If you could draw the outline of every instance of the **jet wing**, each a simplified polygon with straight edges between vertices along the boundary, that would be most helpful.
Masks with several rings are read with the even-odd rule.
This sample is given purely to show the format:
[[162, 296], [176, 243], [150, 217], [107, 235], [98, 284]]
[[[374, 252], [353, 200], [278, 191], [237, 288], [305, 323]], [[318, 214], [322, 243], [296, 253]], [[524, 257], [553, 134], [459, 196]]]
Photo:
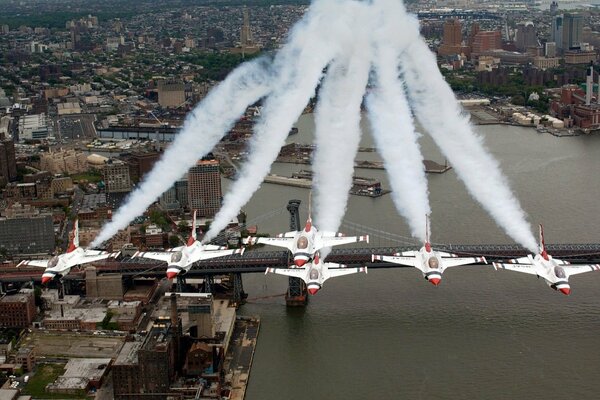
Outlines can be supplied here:
[[525, 273], [535, 275], [539, 275], [535, 268], [532, 264], [521, 264], [513, 263], [515, 264], [505, 263], [498, 263], [494, 262], [493, 265], [496, 270], [501, 269], [511, 270], [513, 271]]
[[404, 251], [406, 252], [394, 253], [394, 256], [413, 257], [415, 257], [418, 252], [419, 251]]
[[416, 267], [416, 262], [417, 262], [415, 257], [408, 257], [390, 256], [376, 255], [372, 255], [372, 262], [377, 261], [382, 261], [394, 263], [408, 266], [412, 267]]
[[213, 245], [209, 244], [207, 244], [202, 247], [204, 248], [202, 249], [211, 251], [218, 250], [223, 250], [227, 249], [226, 247], [222, 246]]
[[481, 263], [487, 264], [487, 260], [483, 257], [458, 257], [454, 258], [447, 258], [449, 259], [444, 258], [442, 262], [444, 268], [448, 268], [458, 266]]
[[306, 273], [306, 269], [304, 268], [289, 269], [279, 268], [267, 268], [265, 272], [265, 274], [272, 273], [294, 277], [299, 278], [305, 280]]
[[322, 247], [331, 247], [339, 245], [352, 243], [364, 241], [368, 243], [369, 241], [369, 235], [363, 236], [340, 237], [330, 236], [325, 237], [324, 235], [321, 239]]
[[289, 232], [281, 233], [276, 235], [277, 238], [294, 238], [298, 232], [299, 231], [291, 231]]
[[591, 264], [587, 265], [571, 265], [562, 267], [567, 274], [568, 276], [580, 274], [588, 272], [599, 271], [600, 271], [600, 264]]
[[294, 245], [294, 238], [273, 238], [263, 237], [258, 237], [254, 242], [253, 240], [252, 244], [259, 243], [280, 247], [284, 247], [290, 250], [291, 251]]
[[531, 262], [531, 261], [530, 257], [520, 257], [522, 258], [512, 259], [508, 260], [507, 263], [514, 264], [530, 264]]
[[78, 259], [74, 259], [74, 265], [78, 265], [92, 262], [102, 260], [107, 258], [114, 257], [118, 256], [119, 252], [113, 253], [106, 253], [106, 252], [102, 254], [90, 255], [86, 255]]
[[31, 266], [43, 268], [47, 268], [48, 263], [50, 259], [46, 259], [44, 260], [24, 260], [20, 262], [17, 266], [18, 267], [27, 266]]
[[194, 252], [189, 259], [189, 263], [191, 264], [201, 260], [216, 258], [230, 255], [235, 254], [243, 254], [244, 250], [243, 248], [241, 249], [215, 250], [209, 251]]
[[362, 272], [367, 273], [367, 267], [348, 268], [344, 265], [336, 264], [332, 264], [336, 266], [328, 266], [329, 263], [324, 264], [327, 268], [327, 272], [328, 278], [332, 278]]
[[152, 259], [165, 262], [169, 262], [170, 261], [172, 256], [173, 256], [172, 252], [137, 252], [131, 257], [134, 258], [140, 257]]

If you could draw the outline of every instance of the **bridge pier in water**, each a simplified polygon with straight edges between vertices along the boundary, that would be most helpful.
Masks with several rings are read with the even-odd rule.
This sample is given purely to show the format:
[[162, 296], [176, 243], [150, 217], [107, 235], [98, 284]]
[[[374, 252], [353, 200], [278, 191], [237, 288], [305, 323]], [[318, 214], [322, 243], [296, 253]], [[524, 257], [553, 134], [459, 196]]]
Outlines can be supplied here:
[[[290, 277], [288, 281], [288, 289], [285, 297], [287, 306], [306, 306], [308, 299], [308, 294], [305, 282], [301, 278]], [[295, 231], [300, 230], [301, 224], [300, 226], [299, 207], [302, 201], [298, 200], [291, 200], [288, 202], [287, 209], [290, 214], [290, 231]]]
[[232, 299], [236, 306], [240, 305], [244, 303], [247, 295], [244, 291], [242, 277], [241, 273], [232, 273], [231, 277], [233, 284], [233, 288]]
[[214, 283], [214, 276], [212, 275], [206, 275], [204, 276], [203, 291], [205, 293], [212, 293], [212, 291]]
[[176, 278], [176, 291], [180, 293], [186, 292], [185, 291], [187, 285], [185, 277], [181, 274], [178, 274]]

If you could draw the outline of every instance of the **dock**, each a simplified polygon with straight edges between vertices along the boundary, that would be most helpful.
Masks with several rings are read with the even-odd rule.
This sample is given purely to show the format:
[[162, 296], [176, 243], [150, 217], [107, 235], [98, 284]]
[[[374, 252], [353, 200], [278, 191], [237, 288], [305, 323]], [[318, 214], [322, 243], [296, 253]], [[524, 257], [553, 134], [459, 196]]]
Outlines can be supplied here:
[[234, 400], [243, 400], [245, 395], [250, 376], [250, 372], [256, 347], [260, 326], [260, 319], [257, 317], [237, 316], [234, 327], [229, 348], [226, 354], [224, 363], [225, 379], [224, 389], [229, 391], [229, 399]]
[[[378, 180], [372, 178], [368, 178], [353, 176], [353, 184], [349, 192], [350, 194], [375, 198], [382, 196], [391, 192], [390, 190], [382, 189], [381, 184]], [[308, 189], [312, 188], [312, 171], [305, 170], [301, 170], [290, 177], [282, 176], [274, 174], [270, 174], [265, 177], [264, 182], [269, 183], [303, 188]]]

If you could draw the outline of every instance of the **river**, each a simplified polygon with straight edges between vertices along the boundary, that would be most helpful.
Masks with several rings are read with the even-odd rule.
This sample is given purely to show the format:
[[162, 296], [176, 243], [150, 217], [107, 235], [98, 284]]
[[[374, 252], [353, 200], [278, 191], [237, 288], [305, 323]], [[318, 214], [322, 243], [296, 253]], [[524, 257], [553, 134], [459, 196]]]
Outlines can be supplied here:
[[[329, 280], [303, 310], [286, 308], [283, 296], [287, 282], [286, 277], [257, 274], [244, 275], [244, 285], [250, 299], [239, 313], [261, 316], [261, 328], [246, 398], [250, 400], [341, 399], [592, 399], [598, 397], [595, 379], [600, 371], [600, 273], [579, 275], [571, 279], [573, 293], [568, 297], [554, 291], [533, 276], [505, 271], [496, 271], [490, 266], [468, 266], [450, 270], [438, 288], [427, 283], [416, 269], [373, 270], [368, 275], [360, 274]], [[500, 164], [532, 224], [544, 222], [547, 243], [586, 243], [600, 240], [598, 224], [600, 153], [600, 136], [559, 138], [530, 129], [510, 126], [482, 126], [477, 129]], [[512, 243], [472, 198], [452, 169], [446, 174], [428, 176], [432, 210], [433, 243]], [[260, 230], [274, 233], [288, 230], [289, 219], [285, 206], [290, 198], [300, 198], [306, 206], [308, 190], [264, 183], [245, 208], [250, 219], [280, 209], [275, 216], [257, 222]], [[375, 199], [351, 196], [345, 220], [409, 238], [408, 228], [393, 206], [390, 195]], [[298, 123], [299, 133], [288, 140], [310, 143], [314, 126], [312, 115], [303, 115]], [[444, 160], [429, 137], [424, 134], [421, 144], [425, 157], [440, 162]], [[275, 164], [271, 171], [285, 175], [304, 166]], [[379, 177], [388, 188], [384, 171], [358, 170], [358, 175]], [[385, 238], [372, 237], [372, 247], [401, 244]], [[364, 146], [370, 146], [372, 141], [365, 126]], [[363, 153], [356, 158], [375, 157], [370, 153]], [[348, 235], [360, 232], [346, 229]], [[300, 219], [307, 218], [304, 209]]]

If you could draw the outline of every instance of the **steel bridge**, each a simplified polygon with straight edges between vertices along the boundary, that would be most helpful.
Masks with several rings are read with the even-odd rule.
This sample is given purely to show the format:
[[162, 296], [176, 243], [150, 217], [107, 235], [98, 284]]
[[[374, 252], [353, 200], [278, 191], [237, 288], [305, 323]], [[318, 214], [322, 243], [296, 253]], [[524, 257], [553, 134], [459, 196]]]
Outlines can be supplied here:
[[443, 11], [422, 11], [417, 13], [418, 19], [444, 19], [449, 18], [472, 19], [499, 20], [503, 19], [503, 15], [487, 11], [465, 10], [452, 10], [447, 12]]
[[[177, 278], [180, 289], [187, 278], [203, 278], [205, 283], [203, 290], [210, 291], [214, 275], [231, 275], [234, 288], [234, 301], [241, 301], [244, 296], [242, 278], [242, 273], [262, 273], [269, 267], [286, 268], [293, 263], [290, 251], [266, 251], [248, 250], [242, 256], [235, 255], [205, 260], [195, 263], [189, 272]], [[117, 260], [104, 260], [93, 264], [98, 275], [107, 274], [119, 274], [126, 279], [132, 279], [138, 277], [149, 277], [164, 278], [166, 269], [166, 263], [140, 258], [131, 258], [125, 257]], [[383, 262], [371, 263], [371, 254], [390, 255], [399, 252], [416, 249], [420, 246], [384, 247], [338, 248], [333, 249], [325, 261], [355, 266], [366, 265], [371, 269], [388, 268], [408, 268], [405, 266]], [[455, 253], [462, 256], [485, 256], [489, 262], [510, 258], [526, 256], [530, 252], [519, 245], [503, 244], [463, 245], [436, 244], [434, 249]], [[600, 262], [600, 244], [549, 244], [546, 248], [553, 256], [573, 262]], [[0, 266], [0, 292], [5, 284], [41, 280], [41, 269], [34, 267], [22, 267], [17, 269], [14, 265]], [[286, 300], [289, 305], [304, 305], [307, 298], [306, 288], [302, 280], [297, 278], [289, 278]], [[290, 214], [290, 230], [301, 229], [299, 218], [299, 200], [291, 200], [287, 207]], [[62, 278], [66, 283], [85, 280], [85, 267], [78, 269], [72, 269], [70, 274]]]
[[[195, 263], [189, 272], [185, 275], [189, 277], [203, 277], [207, 275], [221, 275], [233, 273], [264, 273], [267, 267], [286, 268], [293, 263], [292, 255], [287, 251], [246, 251], [243, 256], [234, 255], [205, 260]], [[390, 255], [397, 252], [416, 250], [415, 246], [352, 248], [333, 249], [325, 261], [355, 266], [360, 265], [367, 265], [370, 269], [391, 268], [405, 268], [405, 266], [383, 262], [371, 263], [371, 254], [378, 254]], [[113, 261], [101, 261], [93, 264], [98, 274], [118, 273], [126, 277], [164, 277], [167, 264], [151, 260], [126, 258]], [[436, 250], [452, 252], [462, 256], [486, 256], [488, 262], [526, 256], [530, 252], [517, 245], [441, 245], [435, 246]], [[600, 244], [547, 244], [547, 248], [549, 253], [558, 258], [574, 262], [600, 262]], [[41, 269], [34, 267], [21, 267], [17, 269], [14, 265], [0, 266], [0, 282], [39, 281], [41, 277]], [[75, 269], [63, 279], [80, 279], [84, 274], [85, 267], [79, 271]]]

